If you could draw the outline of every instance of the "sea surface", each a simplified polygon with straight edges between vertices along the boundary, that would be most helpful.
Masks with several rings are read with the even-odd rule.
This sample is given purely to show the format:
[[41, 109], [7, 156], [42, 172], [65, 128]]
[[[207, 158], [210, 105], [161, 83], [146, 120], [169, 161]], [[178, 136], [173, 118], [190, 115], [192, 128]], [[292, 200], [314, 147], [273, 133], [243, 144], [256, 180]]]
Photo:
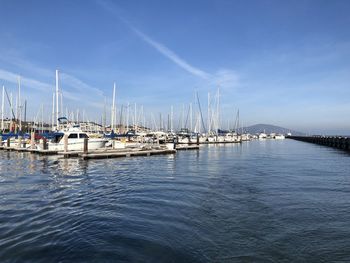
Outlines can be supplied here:
[[175, 155], [154, 156], [99, 160], [61, 159], [57, 157], [45, 157], [24, 153], [0, 151], [0, 262], [350, 262], [350, 154], [336, 149], [285, 139], [247, 142], [240, 144], [206, 145], [198, 151], [180, 151]]

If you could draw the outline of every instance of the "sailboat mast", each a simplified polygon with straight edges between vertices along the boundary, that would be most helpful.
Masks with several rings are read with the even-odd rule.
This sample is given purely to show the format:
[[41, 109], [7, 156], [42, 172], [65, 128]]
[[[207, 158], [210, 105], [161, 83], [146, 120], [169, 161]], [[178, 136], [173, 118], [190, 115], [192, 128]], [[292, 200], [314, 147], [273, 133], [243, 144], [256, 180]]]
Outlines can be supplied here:
[[181, 128], [186, 128], [184, 127], [185, 125], [185, 116], [184, 118], [185, 112], [185, 106], [183, 103], [182, 108], [182, 117]]
[[54, 126], [55, 121], [54, 123], [55, 115], [55, 93], [53, 93], [52, 100], [52, 109], [51, 124], [52, 129], [51, 127], [52, 131]]
[[134, 128], [136, 134], [137, 128], [137, 106], [135, 102], [134, 107]]
[[26, 126], [26, 129], [28, 129], [28, 125], [26, 125], [27, 117], [26, 119], [27, 111], [27, 100], [25, 100], [24, 103], [24, 122]]
[[18, 95], [16, 95], [15, 98], [15, 132], [17, 132], [17, 128], [18, 116]]
[[129, 120], [130, 108], [130, 104], [128, 101], [127, 108], [127, 118], [126, 123], [127, 127], [126, 128], [126, 132], [130, 131], [129, 130]]
[[13, 95], [11, 91], [10, 96], [10, 106], [13, 117], [13, 118], [11, 118], [10, 126], [9, 131], [9, 132], [12, 131], [13, 121], [13, 119], [15, 119], [16, 115], [14, 115], [13, 110]]
[[2, 92], [2, 111], [1, 120], [2, 118], [1, 125], [1, 130], [4, 131], [4, 102], [5, 92], [5, 88], [3, 85]]
[[203, 128], [205, 133], [206, 133], [206, 131], [203, 118], [201, 107], [199, 98], [198, 93], [197, 91], [196, 94], [197, 100], [199, 112], [199, 119], [200, 117], [198, 125], [199, 127], [198, 131], [200, 134], [200, 130], [201, 124]]
[[190, 132], [194, 131], [193, 130], [193, 121], [192, 116], [193, 118], [192, 107], [192, 103], [190, 103]]
[[173, 106], [171, 106], [171, 114], [170, 119], [171, 117], [170, 124], [170, 131], [173, 132]]
[[42, 103], [41, 110], [41, 131], [43, 134], [44, 128], [44, 106]]
[[210, 112], [210, 92], [208, 92], [208, 106], [207, 119], [208, 133], [209, 135], [211, 131], [211, 127]]
[[[103, 121], [103, 132], [106, 132], [106, 96], [104, 99], [104, 106]], [[85, 110], [83, 112], [83, 122], [85, 122], [85, 120], [84, 116]]]
[[59, 117], [59, 90], [58, 75], [58, 70], [56, 70], [56, 128], [58, 131], [59, 123], [58, 119]]
[[217, 133], [220, 127], [220, 89], [218, 86], [217, 97], [217, 123], [218, 121], [217, 126]]
[[114, 130], [115, 114], [115, 99], [116, 87], [116, 83], [114, 83], [113, 92], [112, 104], [111, 115], [111, 130]]
[[22, 127], [21, 114], [21, 85], [20, 76], [18, 76], [18, 115], [19, 127], [19, 131], [22, 131]]
[[62, 118], [63, 116], [63, 111], [64, 113], [63, 104], [63, 96], [62, 89], [60, 86], [60, 92], [59, 90], [60, 94], [60, 112]]

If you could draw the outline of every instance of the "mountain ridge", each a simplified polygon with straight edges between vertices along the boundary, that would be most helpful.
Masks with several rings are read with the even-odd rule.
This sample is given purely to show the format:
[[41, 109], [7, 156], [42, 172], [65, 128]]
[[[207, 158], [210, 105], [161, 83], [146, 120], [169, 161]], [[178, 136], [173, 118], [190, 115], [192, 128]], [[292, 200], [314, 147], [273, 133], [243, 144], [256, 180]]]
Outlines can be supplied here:
[[257, 124], [249, 126], [243, 128], [244, 131], [252, 134], [256, 134], [259, 133], [264, 132], [268, 134], [273, 133], [286, 134], [290, 133], [293, 135], [302, 136], [300, 135], [305, 135], [305, 133], [287, 128], [282, 127], [270, 124]]

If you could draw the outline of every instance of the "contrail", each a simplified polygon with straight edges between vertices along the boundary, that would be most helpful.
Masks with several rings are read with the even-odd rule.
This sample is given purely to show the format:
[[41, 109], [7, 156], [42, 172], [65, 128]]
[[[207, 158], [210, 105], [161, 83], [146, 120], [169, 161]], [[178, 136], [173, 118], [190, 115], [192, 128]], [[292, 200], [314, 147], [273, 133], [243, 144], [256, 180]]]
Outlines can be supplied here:
[[138, 29], [134, 26], [126, 19], [119, 14], [120, 10], [115, 5], [108, 1], [102, 1], [100, 0], [95, 2], [106, 10], [110, 12], [115, 15], [121, 21], [125, 24], [141, 39], [152, 47], [157, 51], [177, 65], [193, 75], [201, 78], [206, 79], [210, 78], [210, 74], [202, 70], [191, 65], [186, 61], [180, 57], [173, 51], [159, 42], [153, 39]]
[[185, 70], [193, 75], [200, 77], [204, 79], [208, 79], [210, 75], [202, 70], [195, 67], [191, 65], [183, 59], [181, 58], [174, 52], [162, 44], [154, 40], [136, 28], [132, 26], [130, 26], [130, 27], [134, 33], [135, 32], [140, 38], [151, 46], [155, 49], [160, 53]]

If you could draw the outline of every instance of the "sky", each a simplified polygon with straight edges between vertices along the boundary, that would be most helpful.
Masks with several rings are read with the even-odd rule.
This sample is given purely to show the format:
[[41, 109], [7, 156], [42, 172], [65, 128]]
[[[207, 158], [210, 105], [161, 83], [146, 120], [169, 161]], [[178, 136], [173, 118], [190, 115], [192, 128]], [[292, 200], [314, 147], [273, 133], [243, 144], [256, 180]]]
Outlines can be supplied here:
[[[208, 96], [209, 92], [212, 110], [216, 107], [216, 95], [219, 89], [220, 120], [222, 128], [232, 127], [239, 109], [241, 122], [245, 125], [263, 123], [276, 125], [313, 134], [350, 134], [350, 1], [344, 0], [309, 0], [276, 1], [268, 0], [214, 0], [171, 1], [149, 0], [111, 1], [107, 0], [39, 1], [0, 0], [1, 19], [0, 28], [0, 86], [4, 85], [16, 100], [18, 75], [21, 77], [22, 104], [27, 100], [27, 119], [41, 118], [41, 108], [47, 121], [52, 117], [52, 97], [55, 87], [55, 69], [60, 70], [59, 79], [63, 97], [63, 108], [82, 114], [89, 120], [100, 120], [106, 103], [109, 114], [112, 101], [113, 83], [116, 82], [116, 93], [117, 111], [125, 110], [129, 102], [131, 115], [136, 105], [138, 117], [142, 108], [145, 118], [155, 121], [161, 113], [165, 120], [173, 107], [174, 119], [181, 119], [183, 107], [187, 113], [191, 102], [194, 112], [198, 111], [200, 101], [203, 118], [206, 123]], [[9, 115], [9, 107], [6, 103], [5, 116]]]

